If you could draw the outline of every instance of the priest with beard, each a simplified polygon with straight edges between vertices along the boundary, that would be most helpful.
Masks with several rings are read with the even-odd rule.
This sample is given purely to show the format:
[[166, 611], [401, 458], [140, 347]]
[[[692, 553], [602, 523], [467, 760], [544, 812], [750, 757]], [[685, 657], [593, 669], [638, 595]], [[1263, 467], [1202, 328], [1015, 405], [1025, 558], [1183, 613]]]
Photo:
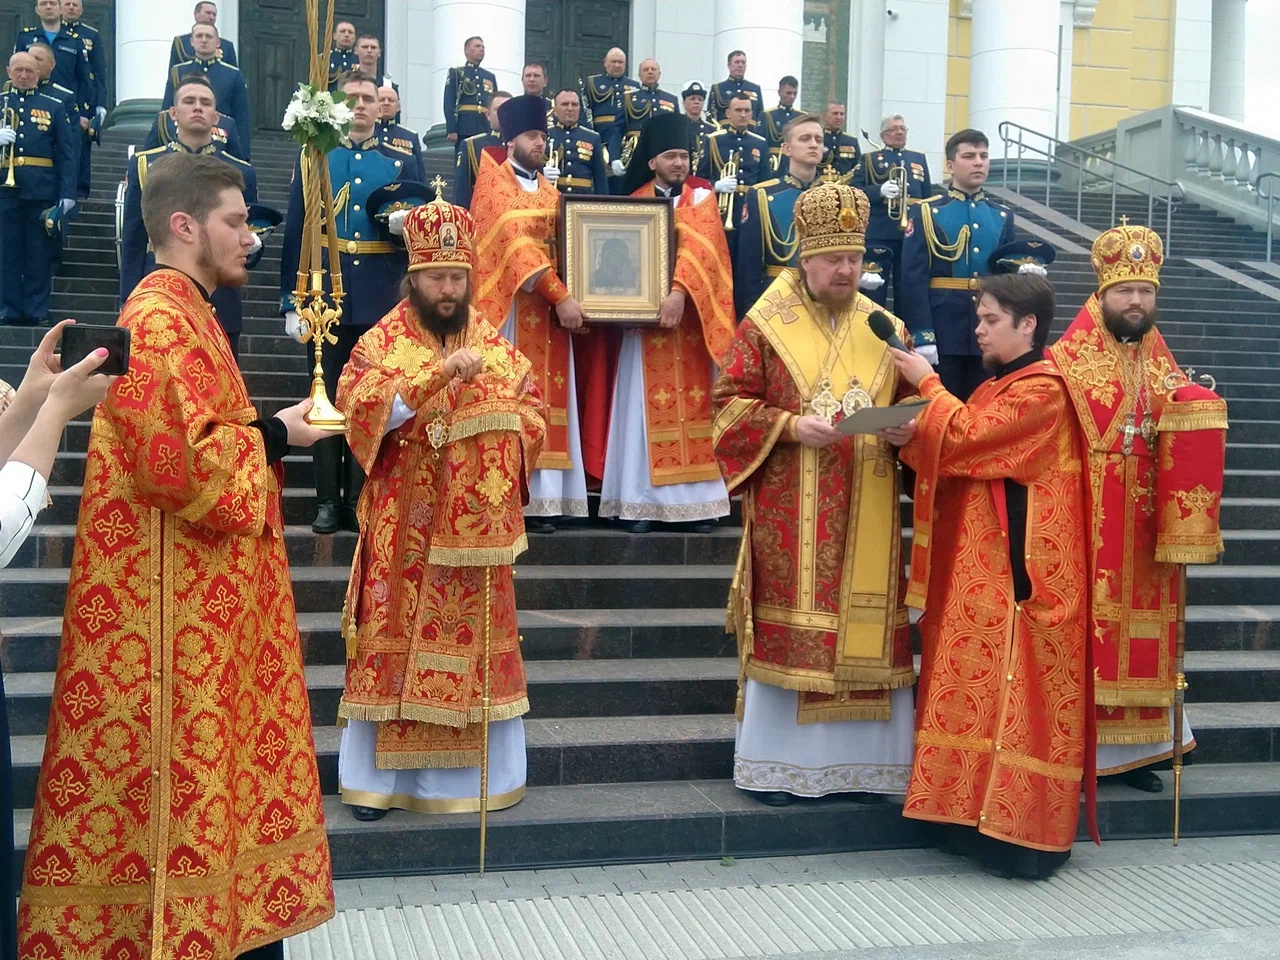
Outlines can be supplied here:
[[[630, 522], [633, 533], [650, 531], [653, 522], [690, 524], [695, 532], [708, 532], [712, 520], [729, 514], [728, 494], [711, 444], [713, 369], [722, 359], [734, 334], [732, 269], [721, 219], [711, 183], [689, 175], [689, 120], [682, 115], [662, 113], [646, 122], [624, 179], [624, 195], [665, 199], [672, 205], [677, 249], [671, 287], [662, 303], [657, 327], [630, 327], [622, 335], [615, 368], [604, 351], [597, 349], [583, 365], [583, 380], [596, 393], [610, 383], [613, 391], [584, 406], [584, 451], [589, 475], [602, 477], [600, 515]], [[614, 331], [592, 330], [591, 339], [600, 344]], [[603, 462], [593, 462], [591, 453], [603, 448]]]
[[[347, 440], [367, 475], [358, 506], [360, 532], [341, 623], [348, 659], [339, 716], [345, 721], [338, 760], [341, 796], [358, 820], [379, 820], [393, 807], [428, 813], [453, 813], [479, 810], [483, 724], [490, 721], [488, 810], [518, 803], [525, 791], [526, 759], [522, 716], [529, 708], [517, 630], [511, 563], [526, 545], [521, 505], [528, 500], [530, 474], [540, 454], [545, 428], [531, 364], [470, 305], [474, 225], [466, 210], [439, 199], [414, 208], [405, 219], [403, 236], [410, 260], [400, 302], [359, 340], [338, 384], [336, 403], [349, 420]], [[488, 672], [491, 709], [482, 710], [482, 684]], [[490, 656], [484, 663], [487, 630]]]

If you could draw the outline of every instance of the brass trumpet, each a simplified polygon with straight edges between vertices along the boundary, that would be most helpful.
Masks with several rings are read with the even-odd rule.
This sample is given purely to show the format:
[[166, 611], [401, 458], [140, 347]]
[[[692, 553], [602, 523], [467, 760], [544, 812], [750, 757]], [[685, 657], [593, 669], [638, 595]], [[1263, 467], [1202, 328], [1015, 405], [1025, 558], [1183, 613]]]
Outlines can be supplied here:
[[[4, 183], [5, 187], [16, 187], [15, 169], [17, 149], [14, 143], [0, 149], [0, 165], [7, 166], [7, 175]], [[16, 111], [12, 108], [6, 106], [0, 113], [0, 126], [8, 127], [16, 130], [19, 121]]]
[[620, 159], [624, 167], [628, 167], [638, 142], [639, 137], [638, 133], [634, 135], [629, 134], [625, 136], [622, 146]]
[[[723, 193], [718, 195], [719, 210], [725, 215], [723, 225], [726, 232], [734, 230], [733, 216], [735, 193]], [[721, 178], [738, 176], [740, 162], [741, 148], [737, 148], [722, 166], [719, 172]]]
[[889, 219], [896, 222], [899, 230], [905, 232], [908, 226], [909, 212], [909, 199], [907, 171], [904, 165], [899, 164], [890, 168], [887, 175], [886, 182], [895, 183], [899, 189], [899, 197], [889, 200], [886, 205], [886, 212]]

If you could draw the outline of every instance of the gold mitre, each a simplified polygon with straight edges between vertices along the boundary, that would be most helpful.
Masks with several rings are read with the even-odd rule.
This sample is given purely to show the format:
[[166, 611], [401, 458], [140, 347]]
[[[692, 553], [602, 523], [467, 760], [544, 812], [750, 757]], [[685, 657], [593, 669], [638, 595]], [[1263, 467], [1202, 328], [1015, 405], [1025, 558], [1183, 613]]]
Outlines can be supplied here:
[[1163, 245], [1160, 236], [1148, 227], [1128, 224], [1126, 217], [1121, 217], [1121, 224], [1100, 234], [1093, 243], [1091, 261], [1098, 280], [1098, 292], [1102, 293], [1111, 286], [1124, 282], [1145, 281], [1159, 287], [1159, 273], [1163, 263]]
[[832, 252], [866, 252], [865, 236], [870, 216], [870, 203], [865, 193], [844, 183], [834, 182], [821, 182], [802, 193], [796, 204], [794, 216], [799, 244], [800, 259], [816, 254]]

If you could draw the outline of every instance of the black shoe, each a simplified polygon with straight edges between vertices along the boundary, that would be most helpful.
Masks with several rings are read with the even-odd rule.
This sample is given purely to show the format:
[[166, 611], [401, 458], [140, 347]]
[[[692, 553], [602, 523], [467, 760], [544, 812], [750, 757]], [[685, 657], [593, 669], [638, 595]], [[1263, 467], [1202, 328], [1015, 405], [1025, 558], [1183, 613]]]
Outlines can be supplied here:
[[357, 512], [355, 506], [343, 506], [341, 513], [341, 529], [359, 534], [359, 525], [357, 517]]
[[696, 521], [687, 524], [686, 528], [687, 532], [698, 534], [708, 534], [712, 532], [714, 528], [714, 524], [710, 521]]
[[544, 518], [530, 517], [525, 520], [526, 531], [539, 534], [551, 534], [555, 532], [556, 528], [554, 524], [549, 520]]
[[629, 532], [636, 534], [644, 534], [652, 532], [653, 528], [653, 522], [649, 520], [636, 520], [632, 521], [624, 521], [625, 527]]
[[354, 818], [358, 821], [365, 822], [371, 822], [380, 820], [388, 814], [389, 810], [373, 808], [359, 805], [351, 805], [350, 809]]
[[316, 517], [311, 527], [314, 533], [324, 535], [329, 535], [337, 532], [340, 527], [340, 512], [338, 503], [330, 500], [319, 501]]
[[786, 807], [793, 803], [794, 797], [790, 793], [779, 791], [767, 792], [749, 791], [751, 795], [761, 802], [772, 807]]
[[1153, 770], [1144, 767], [1128, 771], [1105, 778], [1134, 788], [1144, 792], [1153, 793], [1163, 793], [1164, 786], [1163, 782]]

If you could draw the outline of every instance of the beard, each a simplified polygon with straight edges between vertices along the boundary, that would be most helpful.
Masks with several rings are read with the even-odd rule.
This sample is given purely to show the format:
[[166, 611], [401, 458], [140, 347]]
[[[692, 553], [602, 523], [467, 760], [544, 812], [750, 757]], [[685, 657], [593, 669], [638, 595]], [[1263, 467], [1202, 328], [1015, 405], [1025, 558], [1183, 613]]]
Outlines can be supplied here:
[[1137, 319], [1130, 318], [1123, 312], [1112, 311], [1103, 306], [1102, 310], [1104, 323], [1109, 332], [1119, 340], [1139, 341], [1158, 323], [1159, 315], [1158, 307], [1153, 306], [1150, 312], [1143, 312], [1141, 317]]
[[799, 276], [806, 294], [810, 299], [834, 313], [841, 313], [845, 311], [853, 304], [859, 289], [856, 280], [847, 295], [839, 294], [832, 291], [827, 291], [820, 295], [814, 292], [810, 284], [803, 265], [798, 268]]
[[243, 263], [238, 260], [220, 263], [214, 257], [208, 234], [202, 234], [197, 254], [196, 266], [212, 282], [211, 292], [219, 287], [228, 288], [238, 288], [247, 284], [247, 271]]
[[516, 163], [526, 170], [537, 173], [544, 164], [546, 156], [545, 147], [537, 147], [526, 150], [512, 145], [511, 150], [512, 156]]
[[[426, 330], [443, 340], [449, 336], [461, 332], [466, 326], [469, 319], [470, 305], [470, 287], [458, 297], [432, 302], [411, 283], [408, 292], [408, 299], [420, 322]], [[456, 304], [451, 313], [442, 313], [438, 307], [446, 303]]]

